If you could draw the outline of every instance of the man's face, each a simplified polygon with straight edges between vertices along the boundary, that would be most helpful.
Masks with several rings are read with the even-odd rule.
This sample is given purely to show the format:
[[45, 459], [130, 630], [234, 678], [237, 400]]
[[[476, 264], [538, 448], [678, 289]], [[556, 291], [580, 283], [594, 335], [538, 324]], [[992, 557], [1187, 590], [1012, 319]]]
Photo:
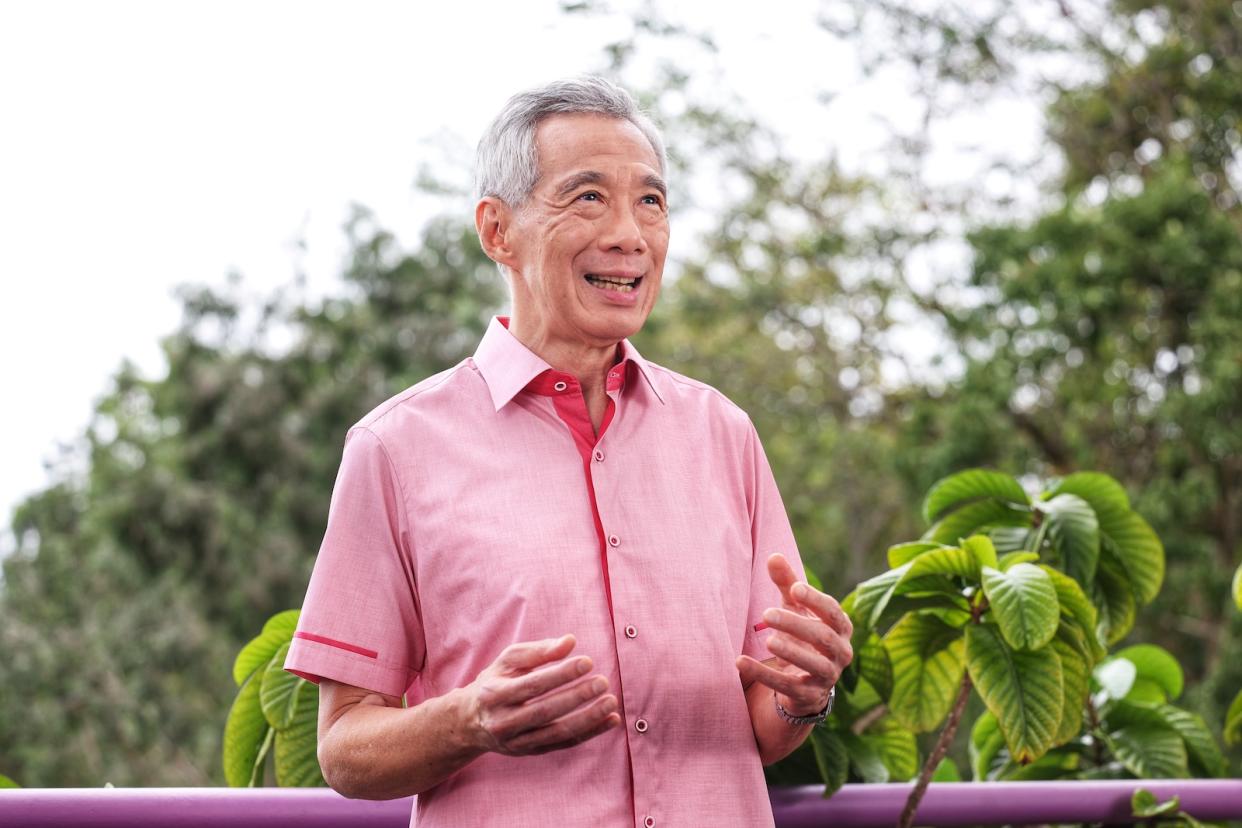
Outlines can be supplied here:
[[642, 133], [630, 122], [593, 114], [563, 114], [544, 119], [536, 130], [540, 178], [527, 203], [514, 212], [508, 238], [513, 251], [512, 272], [516, 334], [530, 346], [608, 346], [639, 331], [651, 311], [659, 291], [669, 235], [666, 195], [656, 154]]

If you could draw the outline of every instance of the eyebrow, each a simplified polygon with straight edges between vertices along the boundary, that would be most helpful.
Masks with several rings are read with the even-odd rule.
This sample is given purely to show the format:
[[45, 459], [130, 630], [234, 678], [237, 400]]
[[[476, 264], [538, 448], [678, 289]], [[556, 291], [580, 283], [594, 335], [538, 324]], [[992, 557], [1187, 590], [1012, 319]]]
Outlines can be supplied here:
[[[580, 187], [589, 184], [597, 184], [603, 182], [605, 177], [602, 172], [588, 170], [573, 174], [559, 187], [556, 193], [558, 197], [565, 197]], [[659, 175], [649, 174], [643, 180], [643, 186], [657, 190], [663, 197], [667, 198], [667, 185]]]

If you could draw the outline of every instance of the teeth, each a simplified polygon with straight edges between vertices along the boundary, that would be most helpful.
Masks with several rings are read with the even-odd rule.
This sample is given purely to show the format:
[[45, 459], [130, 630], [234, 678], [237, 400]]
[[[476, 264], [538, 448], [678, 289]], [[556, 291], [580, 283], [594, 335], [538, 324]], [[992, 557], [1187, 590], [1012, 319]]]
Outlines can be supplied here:
[[601, 288], [605, 287], [609, 289], [624, 293], [630, 292], [634, 289], [637, 279], [617, 279], [599, 276], [594, 274], [587, 274], [585, 278], [594, 285]]

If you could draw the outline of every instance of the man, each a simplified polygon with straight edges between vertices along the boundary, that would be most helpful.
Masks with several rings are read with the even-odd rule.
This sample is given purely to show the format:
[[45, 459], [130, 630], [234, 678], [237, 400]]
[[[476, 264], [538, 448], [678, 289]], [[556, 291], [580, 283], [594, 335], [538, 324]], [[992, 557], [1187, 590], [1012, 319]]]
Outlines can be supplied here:
[[320, 683], [319, 759], [328, 783], [347, 796], [381, 799], [418, 794], [417, 826], [524, 825], [752, 826], [772, 823], [761, 766], [788, 755], [826, 711], [836, 679], [850, 658], [850, 623], [833, 599], [804, 584], [792, 532], [750, 419], [715, 390], [644, 360], [626, 339], [640, 329], [657, 299], [669, 236], [664, 150], [659, 135], [624, 91], [598, 78], [551, 84], [512, 98], [479, 144], [476, 225], [483, 249], [502, 269], [511, 289], [512, 317], [493, 321], [474, 357], [409, 389], [370, 412], [349, 433], [323, 542], [286, 668]]

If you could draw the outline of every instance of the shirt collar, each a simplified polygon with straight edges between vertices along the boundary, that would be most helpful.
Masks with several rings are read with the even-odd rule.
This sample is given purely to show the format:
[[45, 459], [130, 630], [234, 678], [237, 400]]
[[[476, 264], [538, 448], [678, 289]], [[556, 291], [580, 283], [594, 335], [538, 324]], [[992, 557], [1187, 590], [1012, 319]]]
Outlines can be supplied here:
[[[540, 374], [552, 369], [543, 359], [530, 350], [508, 331], [509, 317], [493, 317], [474, 355], [473, 360], [484, 380], [496, 410], [500, 410]], [[654, 382], [652, 368], [627, 339], [620, 342], [621, 364], [632, 361], [660, 403], [665, 403]]]

